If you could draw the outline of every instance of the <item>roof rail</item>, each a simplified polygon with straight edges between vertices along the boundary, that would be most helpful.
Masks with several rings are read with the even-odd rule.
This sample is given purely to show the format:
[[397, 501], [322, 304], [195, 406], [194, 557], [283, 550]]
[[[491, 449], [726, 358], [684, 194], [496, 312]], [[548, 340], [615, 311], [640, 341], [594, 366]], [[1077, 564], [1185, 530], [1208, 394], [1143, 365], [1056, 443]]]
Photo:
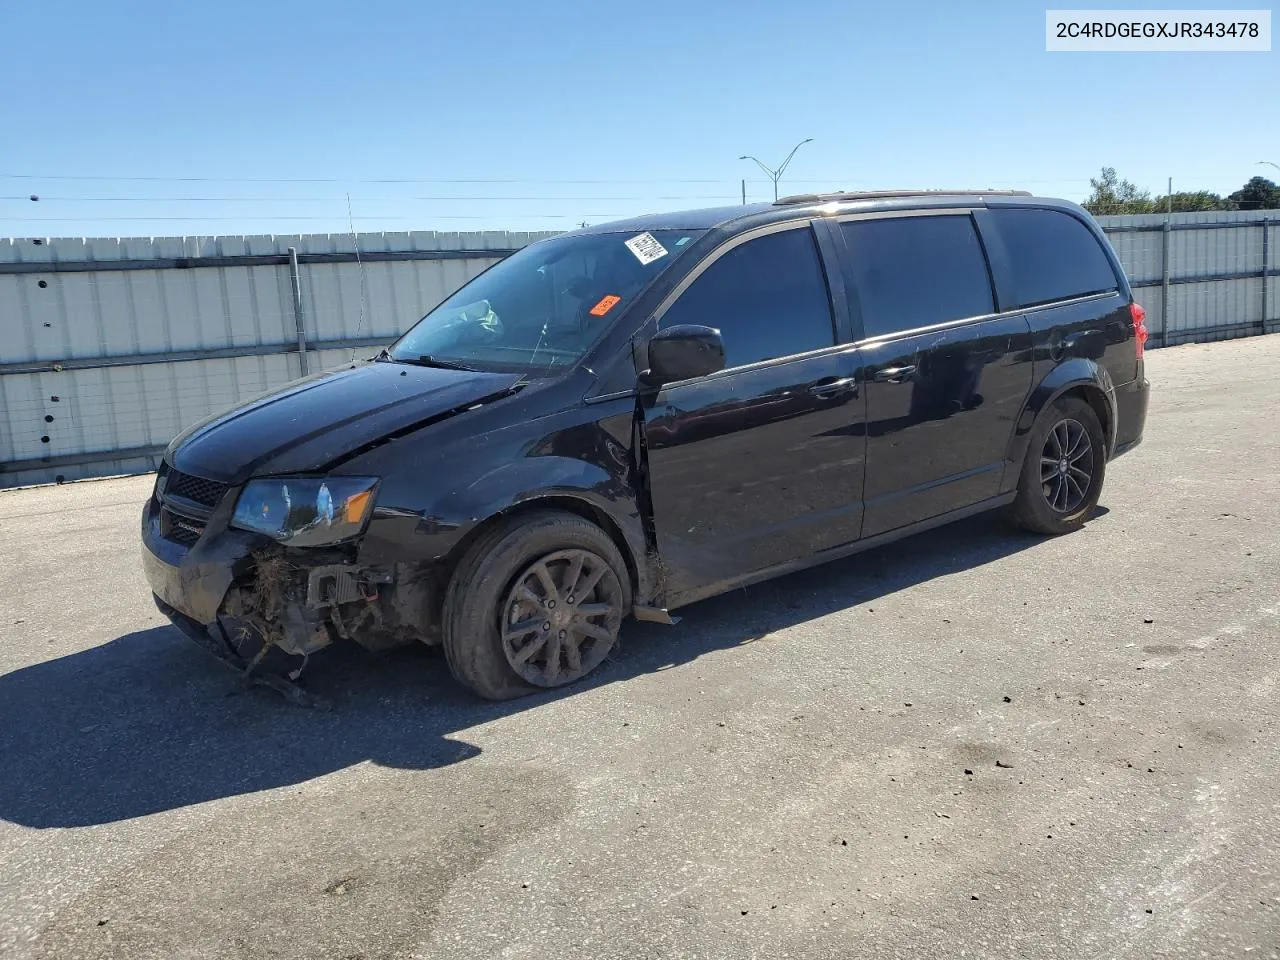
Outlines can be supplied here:
[[1031, 196], [1031, 192], [1020, 190], [962, 189], [932, 189], [928, 190], [896, 190], [857, 192], [838, 192], [818, 194], [800, 194], [781, 198], [775, 201], [774, 205], [791, 205], [848, 200], [861, 200], [918, 197], [941, 196]]

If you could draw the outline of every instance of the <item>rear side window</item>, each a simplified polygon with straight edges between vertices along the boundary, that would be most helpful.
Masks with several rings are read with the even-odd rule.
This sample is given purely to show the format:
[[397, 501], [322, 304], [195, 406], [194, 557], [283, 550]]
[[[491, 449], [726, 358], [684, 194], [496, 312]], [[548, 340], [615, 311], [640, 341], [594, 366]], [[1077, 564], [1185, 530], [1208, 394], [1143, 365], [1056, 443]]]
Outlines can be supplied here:
[[741, 244], [716, 260], [682, 293], [660, 321], [663, 328], [681, 324], [699, 324], [720, 329], [725, 344], [727, 368], [810, 351], [835, 344], [834, 327], [825, 278], [811, 229], [805, 228], [773, 233]]
[[994, 303], [986, 260], [971, 217], [950, 215], [849, 221], [840, 224], [849, 258], [853, 284], [860, 307], [865, 337], [879, 336], [994, 312]]
[[1000, 232], [1010, 264], [1015, 302], [1007, 308], [1018, 308], [1117, 289], [1117, 280], [1109, 260], [1094, 234], [1075, 217], [1058, 211], [1045, 209], [997, 208], [990, 212]]

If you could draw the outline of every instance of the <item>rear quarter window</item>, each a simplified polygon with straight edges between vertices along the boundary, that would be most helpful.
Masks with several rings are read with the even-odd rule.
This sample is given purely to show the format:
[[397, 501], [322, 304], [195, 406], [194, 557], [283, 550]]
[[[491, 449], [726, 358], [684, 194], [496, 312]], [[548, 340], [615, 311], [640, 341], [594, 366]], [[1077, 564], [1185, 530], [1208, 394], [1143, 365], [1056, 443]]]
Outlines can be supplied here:
[[1095, 235], [1077, 218], [1056, 209], [992, 209], [991, 214], [1001, 235], [1010, 267], [1014, 303], [1002, 307], [1014, 309], [1115, 290], [1119, 286], [1111, 263]]

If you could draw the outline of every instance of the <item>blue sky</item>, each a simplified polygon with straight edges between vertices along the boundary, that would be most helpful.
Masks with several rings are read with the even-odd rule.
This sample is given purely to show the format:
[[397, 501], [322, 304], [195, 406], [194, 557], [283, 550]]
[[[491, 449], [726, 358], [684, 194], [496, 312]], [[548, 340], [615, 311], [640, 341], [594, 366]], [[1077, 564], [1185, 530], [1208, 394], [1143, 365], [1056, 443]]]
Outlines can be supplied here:
[[188, 2], [0, 0], [0, 58], [7, 80], [0, 121], [0, 236], [216, 234], [347, 231], [347, 194], [357, 230], [557, 229], [646, 211], [735, 202], [744, 175], [752, 199], [771, 197], [771, 187], [743, 152], [775, 163], [807, 136], [783, 182], [783, 192], [906, 186], [1014, 186], [1080, 200], [1104, 163], [1145, 187], [1231, 191], [1256, 173], [1277, 174], [1255, 161], [1280, 159], [1280, 68], [1276, 54], [1064, 54], [1044, 51], [1044, 6], [1030, 3], [857, 3], [852, 0], [680, 0], [544, 0]]

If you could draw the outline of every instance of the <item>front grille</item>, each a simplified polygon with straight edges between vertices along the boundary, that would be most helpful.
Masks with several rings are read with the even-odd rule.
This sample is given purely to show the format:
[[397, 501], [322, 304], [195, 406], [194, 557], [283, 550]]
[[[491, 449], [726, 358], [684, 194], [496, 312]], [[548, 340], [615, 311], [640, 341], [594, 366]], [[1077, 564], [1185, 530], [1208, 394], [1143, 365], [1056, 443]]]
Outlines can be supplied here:
[[227, 485], [200, 477], [172, 470], [168, 474], [164, 489], [166, 495], [181, 497], [210, 508], [216, 507], [227, 490]]
[[196, 543], [204, 531], [204, 523], [177, 514], [166, 508], [162, 508], [160, 516], [160, 532], [162, 537], [172, 542], [189, 547]]

